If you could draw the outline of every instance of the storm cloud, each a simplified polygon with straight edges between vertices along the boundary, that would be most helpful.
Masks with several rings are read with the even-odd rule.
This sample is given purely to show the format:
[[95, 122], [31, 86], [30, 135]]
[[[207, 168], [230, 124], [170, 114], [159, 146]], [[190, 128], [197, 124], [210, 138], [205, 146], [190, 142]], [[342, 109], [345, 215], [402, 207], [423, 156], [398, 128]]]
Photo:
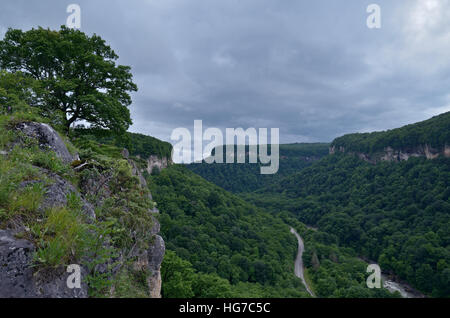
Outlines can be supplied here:
[[[39, 26], [56, 29], [67, 21], [66, 7], [74, 2], [81, 6], [82, 32], [101, 35], [120, 56], [119, 63], [131, 66], [139, 91], [133, 94], [132, 116], [134, 123], [130, 130], [154, 136], [169, 141], [172, 130], [177, 127], [191, 128], [195, 119], [202, 119], [205, 127], [255, 127], [280, 128], [280, 142], [302, 142], [329, 141], [345, 133], [388, 129], [425, 119], [450, 109], [450, 2], [446, 0], [382, 1], [340, 0], [219, 0], [61, 1], [46, 1], [2, 0], [0, 7], [0, 38], [8, 27], [26, 29]], [[381, 7], [381, 29], [369, 29], [366, 24], [368, 5], [375, 2]]]

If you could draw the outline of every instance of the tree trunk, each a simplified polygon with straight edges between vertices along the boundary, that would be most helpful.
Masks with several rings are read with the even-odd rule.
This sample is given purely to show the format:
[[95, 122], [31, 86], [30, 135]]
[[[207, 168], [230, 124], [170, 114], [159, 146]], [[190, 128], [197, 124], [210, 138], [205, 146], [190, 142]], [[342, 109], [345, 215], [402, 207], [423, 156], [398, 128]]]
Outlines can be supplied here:
[[70, 133], [70, 127], [72, 124], [72, 123], [76, 121], [76, 117], [74, 116], [70, 118], [71, 119], [66, 120], [66, 126], [67, 134], [69, 137]]

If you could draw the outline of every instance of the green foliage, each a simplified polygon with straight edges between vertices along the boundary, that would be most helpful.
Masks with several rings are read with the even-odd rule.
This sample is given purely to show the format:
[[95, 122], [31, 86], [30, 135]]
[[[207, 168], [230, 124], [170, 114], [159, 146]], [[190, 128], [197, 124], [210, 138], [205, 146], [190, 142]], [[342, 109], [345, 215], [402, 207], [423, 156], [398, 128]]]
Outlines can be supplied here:
[[200, 273], [196, 275], [192, 288], [194, 293], [194, 297], [199, 298], [220, 298], [239, 297], [239, 294], [232, 294], [232, 288], [228, 280], [220, 277], [216, 274], [208, 274]]
[[360, 152], [372, 154], [379, 151], [383, 151], [385, 147], [390, 147], [394, 149], [412, 149], [421, 145], [428, 145], [443, 151], [444, 146], [449, 144], [450, 140], [450, 111], [422, 122], [409, 125], [399, 128], [381, 132], [363, 133], [349, 134], [335, 139], [332, 144], [337, 149], [343, 147], [346, 152]]
[[81, 154], [84, 158], [90, 158], [94, 154], [102, 155], [106, 157], [117, 159], [121, 159], [123, 157], [121, 154], [121, 149], [113, 145], [105, 144], [100, 143], [93, 139], [89, 139], [87, 136], [83, 136], [72, 139], [74, 144], [79, 148], [82, 149]]
[[195, 271], [193, 268], [191, 263], [178, 257], [174, 251], [166, 250], [163, 262], [161, 268], [161, 275], [163, 283], [162, 286], [162, 296], [165, 298], [191, 298], [195, 295], [192, 289], [192, 285], [195, 279]]
[[33, 92], [34, 87], [38, 85], [36, 81], [32, 79], [20, 72], [14, 73], [9, 73], [0, 69], [0, 148], [5, 148], [8, 142], [12, 141], [12, 137], [16, 134], [9, 129], [13, 127], [18, 123], [28, 121], [49, 122], [42, 118], [39, 111], [36, 107], [31, 107], [38, 103], [38, 99]]
[[397, 297], [397, 295], [391, 293], [385, 289], [369, 289], [366, 284], [368, 274], [366, 273], [367, 263], [355, 257], [353, 251], [337, 246], [336, 244], [330, 245], [317, 240], [317, 235], [321, 233], [309, 230], [302, 233], [305, 241], [305, 251], [303, 255], [304, 264], [308, 269], [308, 275], [310, 278], [316, 294], [320, 297], [351, 298], [357, 297], [362, 298], [377, 297], [375, 298]]
[[[86, 281], [89, 287], [89, 297], [97, 297], [95, 298], [110, 296], [110, 292], [113, 281], [113, 275], [112, 267], [118, 265], [117, 262], [111, 261], [119, 257], [119, 251], [110, 245], [110, 239], [117, 230], [116, 220], [111, 218], [107, 220], [97, 220], [92, 224], [89, 225], [90, 235], [86, 237], [86, 244], [89, 248], [89, 254], [90, 260], [87, 264], [89, 274], [86, 278]], [[104, 267], [106, 264], [106, 270], [99, 271], [97, 266]]]
[[[43, 195], [43, 186], [46, 181], [40, 174], [37, 168], [31, 165], [32, 160], [24, 159], [24, 154], [28, 149], [22, 149], [22, 153], [17, 146], [8, 156], [0, 155], [0, 224], [16, 221], [20, 223], [17, 219], [28, 218], [36, 214]], [[0, 139], [5, 141], [5, 146], [15, 138], [14, 134], [7, 130], [7, 124], [4, 118], [0, 118], [0, 126], [5, 129], [0, 129]], [[33, 182], [38, 180], [41, 182]], [[0, 150], [4, 149], [3, 146]]]
[[[105, 155], [103, 146], [100, 153], [95, 150], [99, 148], [93, 147], [80, 153], [81, 160], [90, 164], [79, 174], [80, 185], [93, 184], [97, 185], [97, 191], [85, 193], [85, 198], [95, 206], [97, 219], [94, 226], [96, 238], [93, 242], [91, 252], [94, 256], [94, 260], [89, 264], [90, 272], [88, 279], [91, 297], [148, 297], [148, 286], [146, 280], [150, 273], [135, 270], [133, 264], [134, 259], [128, 257], [137, 249], [147, 249], [153, 238], [150, 230], [155, 223], [149, 210], [155, 205], [150, 199], [148, 189], [141, 187], [138, 178], [132, 174], [131, 166], [127, 160], [119, 159]], [[108, 264], [106, 272], [99, 272], [95, 266]], [[121, 268], [118, 273], [113, 272], [113, 268]]]
[[[80, 183], [92, 181], [100, 183], [107, 181], [108, 191], [107, 198], [101, 199], [106, 195], [100, 191], [85, 197], [97, 207], [96, 212], [98, 221], [103, 222], [110, 222], [109, 225], [112, 229], [111, 236], [111, 240], [115, 247], [122, 249], [130, 250], [136, 244], [140, 247], [145, 247], [151, 240], [151, 234], [149, 230], [153, 225], [152, 215], [147, 211], [154, 206], [148, 195], [148, 189], [142, 188], [137, 177], [132, 175], [131, 167], [126, 160], [118, 160], [96, 154], [91, 153], [89, 157], [82, 157], [83, 160], [95, 161], [91, 168], [83, 170], [80, 176]], [[102, 204], [98, 205], [100, 199]], [[105, 166], [109, 169], [104, 170]]]
[[[160, 175], [150, 177], [151, 190], [161, 212], [161, 229], [168, 249], [175, 252], [179, 259], [180, 267], [190, 268], [186, 261], [190, 263], [199, 277], [183, 292], [189, 294], [191, 289], [195, 297], [206, 297], [214, 294], [225, 296], [241, 296], [231, 291], [241, 282], [251, 286], [257, 285], [261, 287], [250, 287], [246, 295], [253, 291], [252, 297], [297, 297], [306, 296], [300, 281], [293, 274], [293, 262], [297, 247], [296, 239], [289, 231], [289, 227], [279, 220], [218, 187], [213, 185], [181, 166], [172, 166], [167, 169], [162, 170]], [[177, 289], [189, 285], [189, 275], [179, 274], [162, 276], [165, 294], [175, 297]], [[214, 282], [224, 286], [222, 291], [213, 288]], [[169, 252], [164, 259], [168, 262], [172, 259]], [[229, 293], [227, 285], [232, 285]]]
[[102, 148], [109, 147], [117, 149], [116, 154], [118, 154], [124, 147], [128, 150], [131, 156], [136, 157], [138, 156], [144, 159], [146, 159], [153, 155], [162, 158], [171, 158], [172, 145], [150, 136], [127, 132], [118, 136], [112, 133], [111, 131], [103, 129], [85, 128], [78, 127], [74, 132], [74, 136], [77, 142], [82, 142], [84, 146], [93, 147], [87, 143], [89, 141], [95, 143], [99, 149], [95, 150], [100, 153], [104, 153]]
[[11, 114], [18, 111], [27, 109], [27, 106], [35, 106], [38, 102], [38, 96], [34, 93], [34, 89], [38, 86], [38, 82], [21, 72], [13, 73], [9, 73], [3, 70], [0, 70], [0, 114]]
[[72, 260], [79, 259], [85, 255], [85, 237], [89, 235], [87, 226], [80, 220], [80, 216], [75, 212], [65, 208], [53, 208], [47, 212], [45, 223], [41, 224], [37, 223], [32, 227], [32, 232], [38, 243], [38, 248], [35, 255], [36, 261], [45, 266], [69, 265]]
[[117, 55], [99, 36], [95, 35], [90, 37], [80, 31], [62, 26], [59, 32], [41, 28], [24, 31], [16, 29], [9, 29], [0, 43], [0, 67], [13, 73], [21, 71], [28, 76], [38, 81], [39, 87], [35, 87], [35, 93], [43, 100], [38, 104], [43, 113], [49, 116], [58, 111], [64, 114], [63, 120], [67, 130], [76, 120], [85, 120], [97, 127], [107, 128], [119, 132], [125, 131], [132, 124], [128, 107], [131, 103], [131, 98], [128, 92], [137, 90], [136, 86], [132, 81], [132, 75], [128, 66], [116, 65]]
[[422, 158], [414, 158], [398, 163], [390, 163], [386, 162], [373, 165], [350, 155], [336, 154], [325, 158], [300, 172], [253, 194], [247, 198], [255, 203], [271, 210], [287, 210], [300, 221], [317, 227], [328, 234], [318, 234], [326, 239], [327, 244], [335, 242], [341, 245], [352, 247], [357, 253], [370, 259], [377, 260], [383, 270], [394, 273], [426, 294], [443, 297], [450, 295], [449, 286], [442, 282], [448, 282], [448, 264], [450, 264], [450, 212], [450, 158], [440, 158], [429, 160]]
[[[53, 151], [41, 150], [35, 140], [27, 137], [12, 128], [24, 119], [21, 110], [14, 109], [11, 115], [0, 115], [0, 139], [4, 148], [8, 150], [8, 155], [0, 155], [0, 227], [17, 227], [27, 229], [18, 235], [36, 243], [35, 264], [38, 270], [76, 263], [85, 265], [88, 271], [87, 281], [90, 297], [139, 297], [148, 295], [148, 287], [145, 279], [150, 274], [133, 271], [133, 259], [126, 258], [134, 248], [147, 248], [152, 241], [150, 229], [153, 225], [153, 220], [149, 211], [154, 205], [149, 198], [148, 189], [140, 187], [138, 178], [132, 175], [131, 167], [127, 161], [95, 152], [96, 148], [81, 151], [81, 160], [77, 164], [86, 163], [90, 164], [78, 174], [59, 159]], [[47, 171], [82, 182], [88, 178], [100, 185], [103, 177], [109, 177], [108, 193], [101, 198], [100, 193], [88, 198], [96, 207], [97, 220], [87, 220], [79, 194], [71, 193], [67, 195], [65, 206], [44, 210], [40, 208], [45, 187], [53, 181]], [[122, 268], [117, 274], [113, 268]], [[17, 144], [11, 149], [12, 141]], [[77, 151], [74, 146], [71, 151]]]
[[115, 291], [114, 296], [120, 298], [149, 298], [149, 292], [147, 282], [147, 278], [150, 274], [145, 271], [138, 271], [130, 269], [131, 268], [124, 267], [124, 269], [119, 273], [115, 279], [114, 284], [114, 289]]
[[37, 183], [12, 191], [11, 191], [7, 197], [8, 203], [7, 205], [10, 216], [15, 215], [13, 216], [21, 215], [25, 216], [30, 213], [37, 211], [41, 201], [43, 194], [43, 187], [41, 183]]
[[[25, 32], [10, 29], [0, 43], [0, 169], [0, 227], [24, 228], [18, 235], [36, 243], [35, 263], [41, 268], [62, 266], [72, 262], [85, 265], [88, 271], [89, 296], [140, 297], [148, 296], [147, 272], [133, 270], [135, 258], [130, 257], [136, 249], [147, 249], [152, 242], [153, 218], [149, 210], [154, 207], [147, 189], [140, 186], [138, 177], [133, 176], [130, 163], [122, 159], [123, 142], [134, 143], [138, 146], [131, 149], [137, 154], [153, 154], [170, 156], [171, 146], [153, 138], [130, 133], [123, 140], [117, 134], [125, 131], [131, 123], [128, 107], [131, 102], [128, 92], [137, 90], [128, 67], [116, 65], [118, 57], [104, 41], [96, 35], [89, 37], [79, 31], [62, 27], [60, 31], [52, 31], [39, 28]], [[59, 130], [62, 126], [66, 131], [76, 120], [84, 120], [90, 123], [93, 131], [107, 131], [109, 138], [114, 135], [113, 142], [99, 142], [94, 138], [79, 138], [76, 145], [85, 148], [80, 153], [82, 159], [73, 165], [87, 164], [79, 174], [62, 162], [53, 151], [40, 149], [38, 142], [13, 129], [17, 124], [26, 121], [47, 122]], [[79, 194], [68, 194], [66, 206], [45, 210], [41, 206], [44, 189], [52, 179], [53, 172], [71, 181], [76, 187], [88, 177], [95, 177], [90, 180], [106, 188], [106, 193], [93, 193], [88, 199], [96, 206], [97, 220], [87, 220]], [[78, 152], [68, 138], [63, 138], [70, 152]], [[135, 158], [140, 167], [146, 163]]]
[[[328, 154], [328, 150], [329, 144], [323, 143], [309, 144], [301, 143], [291, 144], [279, 145], [280, 164], [278, 172], [274, 175], [262, 175], [260, 172], [261, 163], [249, 164], [248, 155], [246, 155], [246, 160], [247, 164], [225, 164], [215, 163], [211, 164], [205, 163], [193, 163], [186, 166], [187, 168], [201, 176], [207, 180], [225, 189], [234, 193], [246, 193], [251, 192], [268, 185], [300, 170], [310, 165], [315, 161]], [[250, 148], [246, 145], [246, 154]], [[223, 153], [225, 154], [225, 146], [223, 146]], [[270, 144], [267, 151], [270, 153]], [[214, 148], [213, 154], [216, 152]]]

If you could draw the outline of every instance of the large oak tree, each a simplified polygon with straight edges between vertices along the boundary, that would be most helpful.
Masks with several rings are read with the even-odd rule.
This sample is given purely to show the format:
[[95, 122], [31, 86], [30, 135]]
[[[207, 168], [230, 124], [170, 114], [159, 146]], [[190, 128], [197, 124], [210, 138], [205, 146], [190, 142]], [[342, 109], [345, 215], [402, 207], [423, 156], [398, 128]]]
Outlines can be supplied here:
[[85, 120], [94, 126], [109, 129], [118, 132], [126, 130], [132, 123], [128, 107], [131, 103], [130, 92], [137, 91], [137, 86], [133, 83], [130, 67], [116, 64], [118, 56], [98, 35], [89, 36], [82, 32], [62, 26], [59, 32], [41, 28], [24, 31], [16, 29], [9, 29], [0, 43], [0, 68], [12, 72], [20, 72], [35, 79], [40, 83], [42, 101], [39, 105], [47, 115], [58, 110], [64, 114], [64, 122], [68, 131], [73, 122]]

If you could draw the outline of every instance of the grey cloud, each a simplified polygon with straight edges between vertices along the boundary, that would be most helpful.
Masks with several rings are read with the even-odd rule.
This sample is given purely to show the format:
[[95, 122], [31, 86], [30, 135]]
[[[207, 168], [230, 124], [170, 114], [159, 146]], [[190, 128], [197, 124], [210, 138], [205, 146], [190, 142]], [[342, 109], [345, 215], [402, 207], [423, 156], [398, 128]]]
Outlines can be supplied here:
[[[439, 11], [425, 11], [425, 22], [417, 19], [417, 10], [424, 10], [421, 1], [399, 2], [377, 0], [382, 9], [382, 29], [370, 31], [366, 26], [366, 8], [372, 1], [351, 0], [347, 1], [319, 0], [315, 1], [285, 0], [205, 0], [89, 1], [78, 1], [82, 9], [82, 29], [88, 33], [97, 33], [107, 40], [120, 56], [120, 63], [131, 65], [140, 91], [132, 95], [134, 102], [131, 108], [134, 124], [130, 130], [152, 135], [168, 141], [173, 128], [180, 127], [192, 127], [194, 119], [202, 119], [207, 127], [280, 127], [281, 142], [310, 141], [329, 141], [343, 133], [387, 129], [417, 121], [450, 109], [448, 96], [450, 61], [445, 57], [449, 47], [445, 40], [450, 38], [450, 21], [443, 12], [450, 11], [449, 1], [439, 0]], [[55, 28], [64, 23], [67, 16], [65, 9], [69, 1], [42, 1], [4, 0], [0, 6], [0, 25], [27, 29], [38, 25]], [[437, 22], [431, 25], [426, 24], [427, 16]]]

